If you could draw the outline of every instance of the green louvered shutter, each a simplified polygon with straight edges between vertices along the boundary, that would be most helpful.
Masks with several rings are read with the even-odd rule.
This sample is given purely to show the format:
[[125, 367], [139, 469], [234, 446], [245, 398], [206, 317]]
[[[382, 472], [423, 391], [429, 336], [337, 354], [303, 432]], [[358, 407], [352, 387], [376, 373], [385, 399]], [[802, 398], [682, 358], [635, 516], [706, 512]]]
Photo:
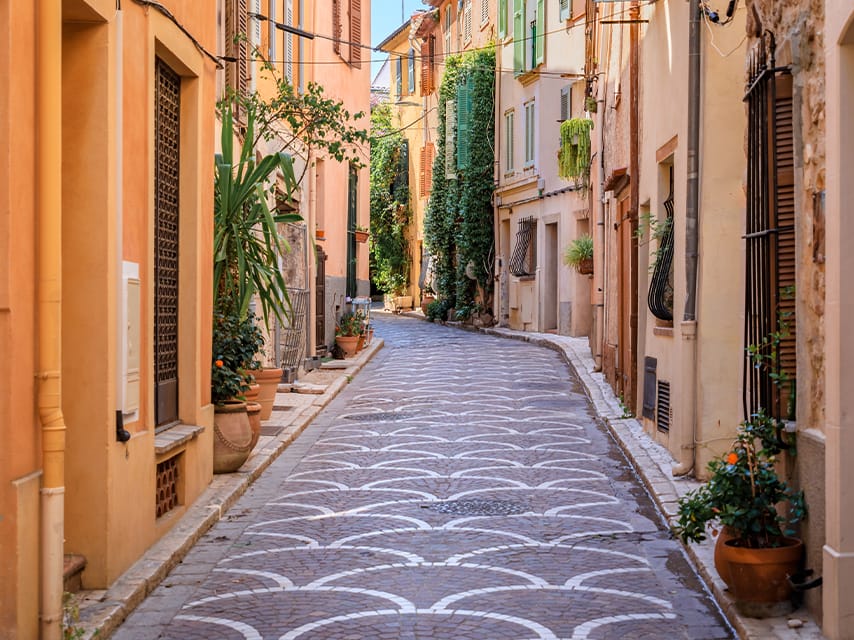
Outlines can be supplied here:
[[544, 63], [545, 35], [545, 0], [538, 0], [537, 4], [536, 21], [535, 59], [532, 68]]
[[514, 72], [517, 76], [525, 71], [525, 47], [524, 8], [524, 4], [525, 0], [514, 0], [513, 34], [514, 60], [513, 64], [514, 68]]
[[499, 38], [504, 38], [507, 34], [507, 0], [498, 0], [498, 34]]
[[457, 90], [457, 165], [458, 169], [463, 170], [468, 168], [470, 160], [470, 143], [472, 100], [472, 83], [471, 78], [467, 78], [464, 82], [458, 85]]

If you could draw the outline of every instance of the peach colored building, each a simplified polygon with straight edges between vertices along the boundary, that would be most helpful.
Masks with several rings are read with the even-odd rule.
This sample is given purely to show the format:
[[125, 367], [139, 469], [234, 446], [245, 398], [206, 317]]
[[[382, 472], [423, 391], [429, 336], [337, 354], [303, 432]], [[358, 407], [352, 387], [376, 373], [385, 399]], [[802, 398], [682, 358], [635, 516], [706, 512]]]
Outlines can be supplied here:
[[176, 522], [211, 479], [210, 333], [213, 135], [217, 61], [215, 2], [173, 1], [168, 15], [154, 6], [108, 0], [39, 0], [31, 3], [2, 3], [0, 29], [6, 46], [0, 48], [0, 133], [2, 197], [0, 201], [0, 381], [0, 427], [7, 442], [0, 454], [0, 574], [0, 626], [4, 638], [61, 638], [64, 553], [84, 556], [83, 587], [106, 588]]
[[515, 329], [587, 336], [592, 326], [591, 277], [567, 268], [562, 260], [566, 248], [575, 238], [592, 233], [589, 192], [582, 184], [559, 177], [558, 168], [561, 122], [585, 116], [585, 1], [563, 3], [528, 0], [502, 1], [497, 6], [496, 144], [497, 186], [495, 191], [496, 223], [496, 265], [497, 285], [495, 311], [499, 324]]

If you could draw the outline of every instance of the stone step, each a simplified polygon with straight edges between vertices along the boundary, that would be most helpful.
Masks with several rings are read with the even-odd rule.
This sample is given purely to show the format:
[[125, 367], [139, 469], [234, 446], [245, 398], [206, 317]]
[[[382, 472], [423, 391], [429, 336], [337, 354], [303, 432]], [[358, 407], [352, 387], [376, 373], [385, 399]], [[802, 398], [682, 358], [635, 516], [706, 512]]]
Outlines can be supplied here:
[[82, 589], [82, 575], [87, 563], [85, 556], [74, 554], [66, 554], [64, 557], [64, 569], [63, 573], [64, 581], [64, 592], [75, 593]]

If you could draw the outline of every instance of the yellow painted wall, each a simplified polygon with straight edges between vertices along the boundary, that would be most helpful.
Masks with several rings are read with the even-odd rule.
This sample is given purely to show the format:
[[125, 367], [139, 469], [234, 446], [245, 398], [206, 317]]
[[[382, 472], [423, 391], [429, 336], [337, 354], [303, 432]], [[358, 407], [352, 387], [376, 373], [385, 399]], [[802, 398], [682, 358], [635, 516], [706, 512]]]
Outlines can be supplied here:
[[35, 265], [34, 105], [33, 80], [35, 11], [31, 3], [0, 2], [0, 76], [4, 85], [0, 92], [0, 436], [5, 444], [0, 449], [0, 610], [0, 638], [11, 632], [23, 637], [37, 637], [38, 575], [37, 538], [39, 522], [38, 498], [40, 459], [40, 437], [34, 403], [35, 379], [35, 281], [31, 276]]

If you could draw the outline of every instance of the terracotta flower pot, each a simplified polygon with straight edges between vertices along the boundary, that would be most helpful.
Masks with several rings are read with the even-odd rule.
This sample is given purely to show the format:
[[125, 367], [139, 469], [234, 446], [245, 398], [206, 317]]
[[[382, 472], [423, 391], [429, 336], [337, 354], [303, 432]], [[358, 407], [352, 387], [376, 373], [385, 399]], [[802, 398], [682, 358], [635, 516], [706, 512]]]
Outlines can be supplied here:
[[260, 438], [261, 430], [261, 406], [258, 402], [252, 401], [247, 401], [246, 405], [247, 409], [247, 413], [252, 433], [252, 437], [250, 447], [250, 451], [254, 448]]
[[261, 407], [260, 420], [264, 421], [269, 419], [271, 415], [279, 382], [281, 381], [283, 370], [280, 368], [264, 368], [253, 373], [257, 382], [260, 386], [260, 392], [257, 400]]
[[726, 550], [723, 548], [726, 542], [735, 538], [735, 531], [728, 526], [724, 526], [717, 535], [714, 553], [714, 563], [716, 571], [725, 584], [729, 587], [731, 580], [729, 574], [729, 566], [726, 557]]
[[339, 346], [344, 353], [344, 357], [347, 358], [352, 357], [356, 353], [359, 336], [336, 336], [335, 340], [337, 345]]
[[213, 473], [232, 473], [241, 467], [248, 457], [251, 451], [252, 433], [246, 409], [246, 402], [228, 401], [224, 404], [215, 406], [214, 422], [213, 465]]
[[250, 385], [250, 387], [244, 394], [245, 401], [248, 403], [257, 401], [260, 391], [260, 386], [257, 382]]
[[[784, 602], [790, 597], [792, 590], [788, 578], [799, 570], [803, 554], [803, 545], [800, 540], [792, 538], [783, 538], [781, 547], [763, 548], [749, 548], [738, 546], [738, 540], [734, 539], [727, 542], [722, 547], [723, 557], [729, 568], [730, 590], [737, 603], [762, 604]], [[745, 611], [746, 615], [751, 615], [750, 611]]]

